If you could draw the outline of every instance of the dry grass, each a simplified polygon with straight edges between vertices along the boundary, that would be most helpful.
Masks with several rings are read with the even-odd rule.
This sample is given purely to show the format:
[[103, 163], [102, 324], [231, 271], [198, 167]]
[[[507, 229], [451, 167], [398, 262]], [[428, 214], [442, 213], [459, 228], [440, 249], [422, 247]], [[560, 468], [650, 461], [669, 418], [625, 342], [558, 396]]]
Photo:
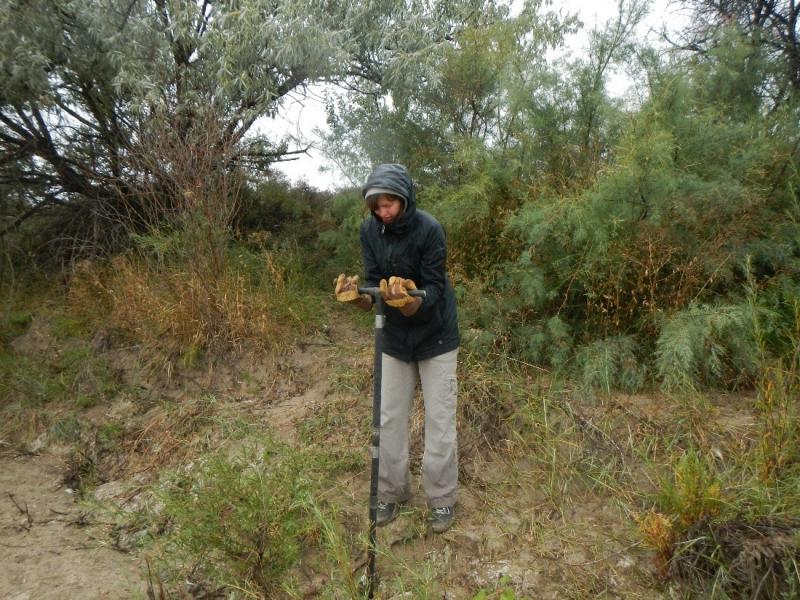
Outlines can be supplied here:
[[737, 519], [717, 523], [707, 520], [696, 521], [674, 545], [674, 553], [669, 566], [669, 574], [691, 582], [701, 588], [710, 581], [716, 582], [715, 587], [726, 590], [731, 597], [749, 598], [754, 600], [795, 596], [800, 590], [800, 572], [797, 567], [800, 560], [800, 520], [765, 517], [754, 522]]
[[263, 282], [255, 286], [250, 276], [229, 266], [212, 276], [204, 275], [174, 267], [160, 267], [148, 261], [126, 256], [115, 257], [107, 267], [85, 262], [80, 264], [72, 278], [70, 288], [70, 303], [77, 312], [106, 312], [105, 324], [121, 331], [150, 349], [163, 351], [171, 357], [179, 356], [189, 363], [202, 353], [241, 348], [245, 346], [261, 350], [280, 349], [295, 328], [302, 325], [291, 313], [282, 270], [266, 251], [262, 256]]
[[70, 274], [69, 296], [72, 309], [102, 327], [117, 328], [149, 349], [165, 353], [171, 358], [180, 357], [190, 364], [202, 355], [247, 346], [257, 349], [278, 349], [294, 327], [301, 325], [301, 319], [293, 316], [286, 290], [286, 274], [273, 253], [264, 247], [257, 251], [233, 247], [233, 224], [240, 207], [243, 178], [228, 159], [237, 148], [220, 142], [224, 134], [212, 116], [201, 117], [199, 126], [180, 136], [170, 126], [147, 128], [128, 158], [134, 171], [147, 174], [123, 193], [126, 210], [120, 217], [132, 245], [125, 254], [114, 256], [109, 263], [84, 261], [75, 266]]

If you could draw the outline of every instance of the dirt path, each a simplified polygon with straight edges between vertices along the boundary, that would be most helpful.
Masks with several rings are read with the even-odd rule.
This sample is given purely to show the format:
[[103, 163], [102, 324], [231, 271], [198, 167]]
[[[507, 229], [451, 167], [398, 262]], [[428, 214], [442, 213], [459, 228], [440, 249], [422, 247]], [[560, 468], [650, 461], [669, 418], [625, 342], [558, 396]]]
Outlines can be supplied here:
[[141, 565], [135, 557], [116, 551], [109, 546], [107, 534], [85, 524], [81, 509], [74, 497], [60, 481], [62, 469], [51, 455], [19, 457], [3, 452], [0, 456], [0, 597], [9, 600], [37, 600], [72, 598], [87, 600], [105, 598], [146, 598], [146, 589]]

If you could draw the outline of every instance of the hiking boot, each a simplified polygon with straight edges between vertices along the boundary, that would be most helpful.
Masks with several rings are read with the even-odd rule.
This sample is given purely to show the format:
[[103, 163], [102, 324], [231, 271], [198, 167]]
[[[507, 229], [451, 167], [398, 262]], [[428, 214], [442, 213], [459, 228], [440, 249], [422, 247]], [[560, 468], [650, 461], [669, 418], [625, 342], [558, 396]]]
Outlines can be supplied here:
[[455, 513], [454, 507], [444, 506], [446, 507], [437, 507], [432, 509], [429, 519], [433, 532], [438, 533], [442, 533], [448, 530], [454, 521]]
[[394, 520], [399, 515], [399, 505], [396, 503], [386, 503], [378, 501], [376, 523], [377, 526], [382, 526], [387, 524]]

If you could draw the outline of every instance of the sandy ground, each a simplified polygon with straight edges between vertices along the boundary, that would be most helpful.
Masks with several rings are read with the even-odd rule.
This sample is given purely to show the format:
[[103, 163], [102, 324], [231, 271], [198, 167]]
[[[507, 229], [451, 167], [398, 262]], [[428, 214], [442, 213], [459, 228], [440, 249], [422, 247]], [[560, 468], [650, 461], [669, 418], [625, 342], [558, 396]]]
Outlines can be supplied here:
[[146, 598], [146, 586], [143, 566], [136, 557], [117, 551], [110, 547], [107, 534], [91, 524], [87, 525], [80, 506], [60, 480], [63, 470], [53, 456], [15, 456], [6, 452], [0, 455], [0, 598], [8, 600], [80, 599], [85, 600], [105, 598]]
[[[516, 473], [516, 462], [500, 452], [485, 464], [483, 455], [464, 446], [462, 462], [464, 477], [456, 525], [444, 535], [431, 535], [425, 524], [427, 512], [418, 474], [422, 420], [418, 404], [412, 424], [415, 496], [394, 524], [379, 531], [379, 597], [387, 599], [420, 597], [429, 579], [439, 581], [445, 600], [471, 599], [478, 589], [492, 590], [502, 580], [515, 588], [520, 597], [543, 599], [611, 597], [646, 599], [663, 597], [652, 579], [649, 553], [642, 548], [627, 517], [619, 507], [593, 495], [558, 500], [558, 511], [542, 492], [541, 474]], [[87, 514], [62, 482], [65, 467], [54, 453], [22, 456], [0, 446], [0, 599], [22, 600], [120, 598], [147, 599], [146, 566], [142, 557], [115, 550], [106, 525], [97, 522], [97, 511]], [[249, 421], [267, 423], [284, 442], [300, 447], [309, 443], [297, 428], [327, 414], [314, 442], [336, 448], [357, 449], [369, 439], [366, 426], [371, 414], [370, 384], [372, 337], [342, 321], [301, 343], [281, 359], [281, 369], [244, 362], [215, 370], [215, 380], [200, 387], [216, 389], [221, 408], [248, 417]], [[331, 493], [339, 496], [348, 528], [356, 533], [367, 531], [368, 470], [347, 474]], [[122, 419], [134, 429], [165, 437], [163, 448], [192, 447], [190, 434], [156, 427], [170, 422], [161, 412], [154, 416], [128, 414]], [[138, 463], [128, 455], [129, 476], [142, 466], [181, 461], [185, 456], [164, 457], [159, 443], [143, 449]], [[193, 387], [178, 381], [162, 393], [191, 414]], [[306, 597], [315, 597], [330, 564], [307, 572]], [[114, 407], [95, 407], [93, 411], [108, 418], [116, 412]], [[115, 474], [111, 484], [125, 485], [125, 475]], [[363, 563], [363, 553], [355, 548], [354, 566]], [[137, 380], [133, 371], [125, 379]], [[131, 423], [139, 418], [138, 430]]]

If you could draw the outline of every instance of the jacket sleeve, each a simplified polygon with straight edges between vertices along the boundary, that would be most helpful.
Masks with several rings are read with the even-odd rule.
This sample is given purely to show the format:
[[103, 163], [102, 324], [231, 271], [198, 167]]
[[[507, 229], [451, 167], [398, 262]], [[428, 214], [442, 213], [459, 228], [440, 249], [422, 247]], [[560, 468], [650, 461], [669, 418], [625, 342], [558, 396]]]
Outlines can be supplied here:
[[367, 232], [368, 223], [364, 222], [361, 227], [359, 235], [362, 253], [362, 258], [365, 276], [363, 284], [366, 287], [377, 287], [382, 277], [373, 249], [369, 242]]
[[438, 304], [442, 301], [446, 283], [446, 243], [444, 231], [440, 224], [436, 223], [436, 225], [430, 228], [424, 240], [421, 255], [419, 287], [425, 290], [426, 294], [418, 311], [409, 319], [411, 323], [423, 323], [429, 321], [433, 311], [439, 309]]

